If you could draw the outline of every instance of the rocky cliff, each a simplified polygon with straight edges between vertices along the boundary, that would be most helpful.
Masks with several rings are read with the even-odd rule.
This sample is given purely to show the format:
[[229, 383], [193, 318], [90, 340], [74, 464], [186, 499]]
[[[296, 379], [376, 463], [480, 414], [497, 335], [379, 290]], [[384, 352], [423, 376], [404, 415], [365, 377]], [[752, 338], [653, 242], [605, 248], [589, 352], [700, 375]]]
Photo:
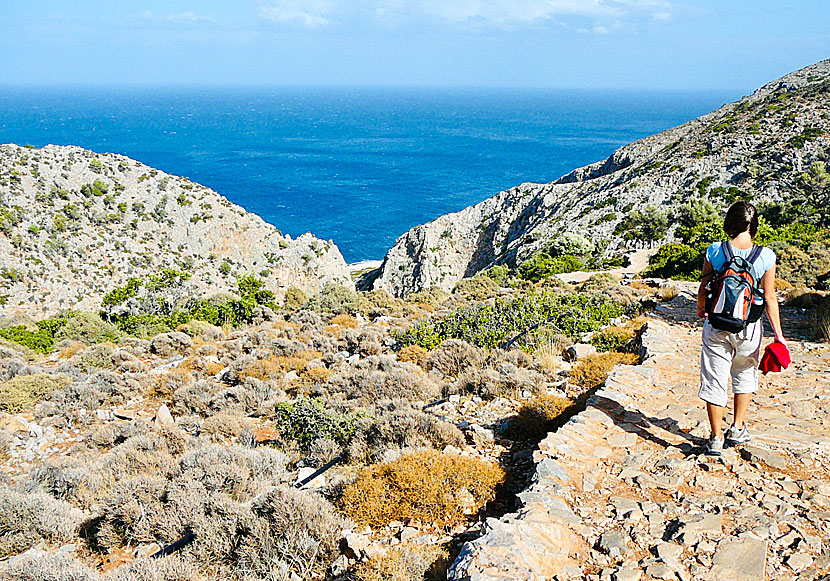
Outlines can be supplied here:
[[[568, 233], [586, 239], [606, 257], [646, 243], [640, 239], [625, 240], [620, 234], [630, 213], [649, 205], [669, 209], [690, 198], [703, 195], [726, 201], [734, 194], [779, 202], [798, 190], [799, 176], [814, 160], [827, 159], [830, 99], [830, 59], [787, 75], [758, 89], [751, 95], [683, 125], [622, 147], [607, 159], [575, 170], [550, 184], [522, 184], [454, 214], [447, 214], [403, 234], [389, 251], [374, 280], [374, 287], [399, 296], [433, 287], [451, 290], [457, 281], [496, 264], [517, 265]], [[671, 238], [673, 227], [668, 228], [664, 238]]]
[[0, 315], [23, 308], [34, 313], [49, 314], [61, 309], [97, 310], [104, 293], [130, 279], [171, 268], [190, 272], [194, 291], [206, 295], [235, 289], [237, 275], [256, 274], [279, 298], [291, 285], [312, 293], [329, 281], [351, 286], [347, 265], [337, 247], [308, 233], [294, 239], [213, 191], [186, 178], [169, 175], [121, 155], [95, 153], [76, 147], [49, 146], [39, 149], [0, 144]]

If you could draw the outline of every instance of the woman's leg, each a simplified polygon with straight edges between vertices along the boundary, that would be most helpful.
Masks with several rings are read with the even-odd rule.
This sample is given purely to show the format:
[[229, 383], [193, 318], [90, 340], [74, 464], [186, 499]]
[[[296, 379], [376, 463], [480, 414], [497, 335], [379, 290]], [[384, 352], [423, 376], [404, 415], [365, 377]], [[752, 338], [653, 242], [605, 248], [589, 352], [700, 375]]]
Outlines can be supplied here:
[[747, 410], [753, 393], [736, 393], [734, 396], [734, 410], [733, 425], [739, 429], [743, 427]]
[[706, 407], [711, 430], [712, 437], [719, 439], [723, 439], [722, 428], [723, 420], [725, 409], [725, 407], [717, 405], [707, 402]]

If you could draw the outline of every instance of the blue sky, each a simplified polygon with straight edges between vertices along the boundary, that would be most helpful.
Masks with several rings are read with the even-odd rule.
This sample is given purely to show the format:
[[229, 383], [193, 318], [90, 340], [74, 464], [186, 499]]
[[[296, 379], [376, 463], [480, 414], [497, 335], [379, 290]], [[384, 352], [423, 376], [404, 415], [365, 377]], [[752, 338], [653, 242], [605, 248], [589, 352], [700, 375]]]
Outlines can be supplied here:
[[3, 0], [0, 12], [0, 85], [329, 85], [546, 87], [579, 88], [751, 89], [785, 73], [830, 56], [830, 14], [825, 0], [790, 2], [762, 0], [741, 1], [587, 0], [248, 0], [229, 1], [23, 0]]

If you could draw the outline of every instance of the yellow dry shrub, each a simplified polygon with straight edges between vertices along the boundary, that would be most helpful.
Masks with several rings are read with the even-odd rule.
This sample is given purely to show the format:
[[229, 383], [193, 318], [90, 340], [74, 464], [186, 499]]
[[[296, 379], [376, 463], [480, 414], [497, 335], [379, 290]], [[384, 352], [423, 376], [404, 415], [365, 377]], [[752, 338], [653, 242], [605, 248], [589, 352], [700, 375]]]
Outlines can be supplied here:
[[570, 382], [579, 386], [590, 389], [598, 387], [604, 383], [607, 378], [609, 372], [618, 364], [635, 365], [639, 363], [639, 355], [628, 353], [609, 352], [590, 355], [578, 361], [572, 370], [569, 376]]
[[154, 377], [150, 383], [147, 393], [148, 397], [165, 400], [170, 399], [176, 390], [191, 383], [193, 378], [189, 370], [177, 367]]
[[356, 480], [345, 489], [340, 502], [344, 512], [360, 525], [369, 525], [376, 528], [388, 525], [393, 520], [404, 521], [412, 519], [441, 526], [462, 523], [467, 515], [480, 509], [486, 502], [494, 497], [495, 487], [504, 480], [504, 470], [496, 464], [483, 461], [479, 459], [450, 454], [443, 454], [433, 449], [407, 455], [393, 462], [368, 467], [361, 471]]
[[411, 362], [423, 367], [425, 363], [429, 353], [427, 350], [420, 346], [416, 345], [410, 345], [403, 348], [398, 352], [397, 357], [398, 360], [404, 362]]
[[297, 382], [301, 385], [311, 386], [326, 383], [333, 373], [332, 370], [323, 367], [307, 368], [299, 377]]
[[73, 341], [63, 348], [58, 355], [59, 359], [68, 359], [76, 355], [87, 347], [85, 344], [81, 342]]
[[333, 317], [330, 321], [330, 325], [336, 325], [343, 328], [356, 328], [358, 325], [358, 320], [354, 316], [346, 314], [340, 314]]
[[214, 376], [225, 367], [222, 364], [207, 360], [201, 357], [187, 357], [178, 367], [179, 370], [190, 372], [199, 372], [204, 375]]
[[280, 356], [271, 356], [266, 359], [259, 360], [249, 365], [239, 372], [240, 379], [250, 377], [265, 381], [272, 379], [292, 370], [296, 371], [300, 373], [305, 370], [308, 364], [308, 359], [294, 356], [290, 357]]
[[776, 290], [783, 293], [787, 293], [797, 288], [790, 282], [780, 278], [776, 278]]
[[53, 391], [64, 389], [71, 383], [71, 379], [65, 375], [54, 375], [46, 373], [38, 373], [27, 375], [19, 375], [5, 382], [0, 382], [0, 411], [11, 413], [17, 413], [31, 409], [36, 404]]
[[295, 357], [309, 361], [316, 359], [322, 358], [322, 352], [315, 350], [301, 350], [296, 352], [294, 356]]
[[543, 438], [551, 429], [555, 421], [572, 405], [572, 401], [566, 398], [553, 395], [543, 394], [524, 404], [510, 424], [509, 434], [512, 439], [519, 440], [537, 440]]
[[442, 546], [405, 543], [393, 547], [384, 554], [369, 559], [358, 564], [355, 570], [355, 575], [359, 581], [410, 581], [415, 580], [434, 581], [445, 580], [449, 563], [449, 554]]

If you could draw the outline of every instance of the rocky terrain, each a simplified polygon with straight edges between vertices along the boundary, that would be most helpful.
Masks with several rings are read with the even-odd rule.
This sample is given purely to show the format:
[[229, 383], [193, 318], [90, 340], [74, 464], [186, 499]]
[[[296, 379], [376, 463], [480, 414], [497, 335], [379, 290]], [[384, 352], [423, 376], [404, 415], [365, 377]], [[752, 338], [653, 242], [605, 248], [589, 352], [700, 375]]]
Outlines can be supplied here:
[[[501, 520], [487, 519], [481, 537], [466, 544], [450, 573], [451, 579], [597, 579], [601, 580], [682, 579], [760, 580], [767, 579], [825, 579], [830, 566], [830, 470], [830, 419], [824, 403], [830, 396], [830, 351], [825, 343], [792, 342], [794, 365], [785, 372], [764, 377], [748, 421], [754, 440], [748, 445], [725, 450], [721, 459], [702, 456], [699, 446], [709, 433], [705, 410], [697, 398], [700, 323], [696, 320], [692, 285], [657, 312], [643, 336], [644, 362], [636, 366], [617, 366], [584, 410], [542, 441], [533, 455], [536, 465], [532, 486], [519, 494], [523, 508]], [[789, 336], [800, 335], [790, 318]]]
[[704, 196], [725, 202], [740, 196], [776, 202], [786, 201], [801, 193], [802, 175], [816, 160], [827, 160], [830, 124], [830, 60], [825, 60], [773, 81], [743, 99], [680, 126], [620, 148], [607, 159], [576, 170], [549, 184], [522, 184], [454, 214], [447, 214], [403, 234], [389, 251], [380, 268], [367, 283], [397, 296], [434, 287], [450, 290], [457, 281], [497, 264], [517, 266], [563, 236], [572, 235], [598, 256], [611, 257], [624, 251], [671, 239], [676, 223], [652, 237], [621, 237], [628, 228], [625, 220], [648, 205], [670, 211], [686, 200]]
[[328, 282], [351, 286], [347, 266], [335, 244], [307, 235], [291, 238], [213, 191], [185, 178], [172, 176], [121, 155], [95, 153], [76, 147], [47, 146], [41, 149], [0, 144], [0, 315], [22, 310], [42, 317], [64, 309], [98, 310], [103, 294], [135, 277], [141, 278], [168, 268], [189, 272], [194, 294], [208, 295], [235, 290], [237, 276], [255, 274], [281, 299], [287, 288], [296, 287], [311, 295]]

